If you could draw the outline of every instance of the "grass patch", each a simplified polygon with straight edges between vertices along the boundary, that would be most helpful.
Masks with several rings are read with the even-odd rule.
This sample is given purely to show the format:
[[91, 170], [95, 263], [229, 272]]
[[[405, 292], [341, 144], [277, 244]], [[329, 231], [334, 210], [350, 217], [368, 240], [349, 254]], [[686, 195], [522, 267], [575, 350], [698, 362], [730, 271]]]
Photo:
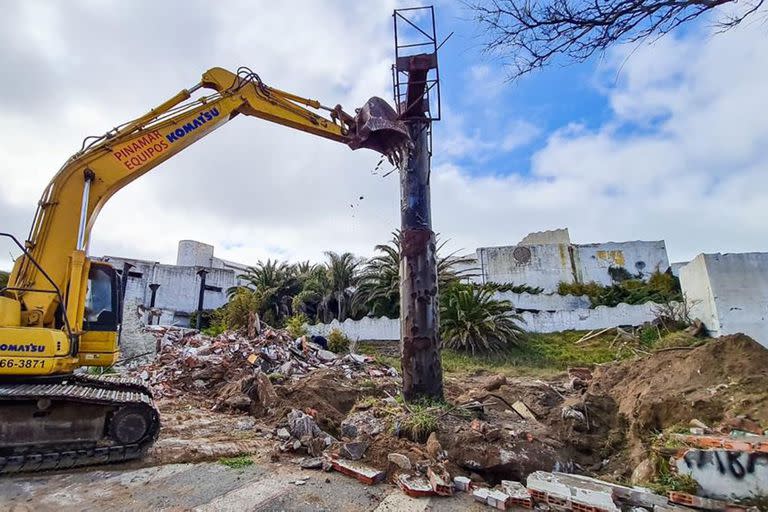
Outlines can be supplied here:
[[[444, 373], [450, 374], [473, 373], [484, 370], [515, 376], [549, 377], [561, 372], [569, 367], [595, 365], [633, 357], [637, 354], [628, 347], [619, 350], [624, 342], [620, 339], [613, 343], [617, 331], [612, 329], [605, 333], [583, 342], [576, 344], [588, 331], [565, 331], [553, 333], [528, 333], [522, 345], [498, 352], [487, 354], [474, 354], [448, 349], [442, 349], [442, 362]], [[659, 339], [657, 330], [648, 328], [646, 332], [642, 330], [638, 333], [640, 341], [629, 343], [634, 347], [646, 352], [673, 347], [691, 347], [706, 343], [706, 339], [696, 338], [682, 331], [665, 334]], [[362, 343], [357, 347], [360, 352], [374, 356], [378, 362], [400, 369], [400, 360], [396, 342], [378, 342], [376, 343]]]
[[423, 400], [407, 404], [407, 413], [401, 420], [399, 426], [401, 433], [406, 437], [417, 442], [425, 442], [430, 434], [438, 429], [440, 416], [446, 409], [452, 407], [447, 402], [436, 402], [427, 400]]
[[254, 464], [254, 462], [250, 456], [243, 455], [235, 457], [227, 458], [223, 458], [219, 460], [219, 463], [232, 469], [241, 469], [250, 466]]

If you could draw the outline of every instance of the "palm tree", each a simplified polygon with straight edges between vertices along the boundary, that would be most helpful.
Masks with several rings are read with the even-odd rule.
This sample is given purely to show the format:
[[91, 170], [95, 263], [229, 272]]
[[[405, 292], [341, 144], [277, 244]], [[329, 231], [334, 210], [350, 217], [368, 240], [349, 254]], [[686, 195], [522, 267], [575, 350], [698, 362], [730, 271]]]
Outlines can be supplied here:
[[518, 323], [523, 321], [521, 316], [515, 313], [513, 305], [508, 300], [494, 300], [494, 289], [474, 285], [454, 282], [441, 294], [440, 305], [440, 322], [441, 336], [446, 347], [464, 351], [479, 352], [490, 352], [502, 350], [512, 345], [519, 345], [522, 341], [525, 333]]
[[301, 287], [301, 291], [293, 297], [293, 308], [294, 312], [300, 312], [305, 314], [311, 319], [325, 323], [331, 321], [329, 302], [332, 297], [332, 285], [325, 265], [320, 265], [314, 264], [305, 273], [301, 273], [298, 277]]
[[[269, 259], [265, 262], [259, 261], [256, 266], [247, 268], [245, 273], [238, 277], [247, 283], [245, 288], [258, 292], [262, 298], [262, 307], [259, 313], [266, 322], [280, 324], [285, 317], [292, 315], [292, 297], [299, 292], [300, 288], [294, 267], [286, 262]], [[228, 290], [231, 298], [238, 288]]]
[[[368, 261], [360, 277], [360, 282], [355, 295], [356, 304], [365, 306], [372, 315], [379, 316], [383, 315], [396, 319], [399, 315], [399, 290], [400, 268], [401, 233], [398, 229], [392, 233], [393, 237], [387, 244], [378, 245], [374, 248], [379, 254]], [[457, 251], [440, 256], [449, 240], [438, 243], [437, 254], [438, 287], [442, 288], [455, 281], [475, 275], [468, 265], [474, 262], [474, 258], [467, 256], [459, 256]], [[457, 269], [460, 266], [464, 268]]]
[[337, 320], [344, 321], [347, 317], [351, 304], [349, 304], [354, 288], [357, 284], [359, 276], [358, 270], [362, 263], [361, 259], [356, 257], [351, 253], [347, 252], [339, 254], [332, 251], [325, 251], [327, 259], [326, 265], [328, 277], [330, 282], [330, 291], [337, 304]]

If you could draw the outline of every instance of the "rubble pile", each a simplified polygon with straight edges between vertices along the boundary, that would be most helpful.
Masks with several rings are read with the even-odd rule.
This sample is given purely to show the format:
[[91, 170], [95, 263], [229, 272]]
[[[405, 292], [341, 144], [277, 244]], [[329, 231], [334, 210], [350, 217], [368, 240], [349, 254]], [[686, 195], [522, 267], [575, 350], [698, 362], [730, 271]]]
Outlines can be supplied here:
[[[619, 510], [687, 510], [683, 506], [698, 503], [695, 496], [679, 492], [664, 497], [638, 487], [622, 487], [602, 480], [651, 484], [656, 463], [648, 458], [653, 448], [642, 444], [653, 430], [669, 428], [691, 420], [690, 433], [704, 449], [742, 450], [746, 460], [763, 460], [764, 447], [744, 453], [744, 440], [708, 439], [720, 431], [742, 436], [764, 434], [766, 390], [768, 361], [746, 341], [736, 336], [691, 349], [664, 352], [641, 359], [593, 368], [571, 368], [567, 375], [546, 381], [485, 373], [448, 377], [445, 382], [446, 402], [404, 403], [398, 397], [400, 384], [397, 371], [362, 354], [335, 355], [305, 338], [294, 340], [284, 331], [269, 328], [251, 336], [238, 331], [211, 337], [177, 328], [154, 329], [159, 349], [155, 362], [133, 371], [152, 386], [159, 398], [190, 397], [209, 409], [249, 413], [250, 419], [261, 418], [264, 426], [250, 429], [273, 444], [272, 461], [288, 457], [305, 470], [337, 471], [370, 485], [386, 480], [411, 497], [450, 496], [463, 491], [486, 505], [502, 510], [515, 507], [593, 512]], [[665, 455], [683, 474], [693, 457], [691, 436], [674, 441], [687, 443], [684, 450], [677, 447]], [[733, 371], [705, 368], [716, 351]], [[720, 422], [721, 430], [707, 427]]]
[[228, 387], [260, 372], [274, 382], [283, 383], [303, 378], [318, 370], [332, 369], [337, 377], [346, 379], [361, 378], [398, 377], [395, 369], [375, 362], [373, 358], [358, 354], [338, 355], [315, 344], [304, 337], [297, 343], [286, 331], [268, 328], [251, 338], [241, 331], [227, 331], [213, 338], [192, 330], [174, 327], [155, 327], [150, 330], [157, 337], [158, 353], [153, 362], [133, 370], [134, 374], [150, 384], [157, 398], [169, 397], [192, 396], [217, 400], [228, 391]]

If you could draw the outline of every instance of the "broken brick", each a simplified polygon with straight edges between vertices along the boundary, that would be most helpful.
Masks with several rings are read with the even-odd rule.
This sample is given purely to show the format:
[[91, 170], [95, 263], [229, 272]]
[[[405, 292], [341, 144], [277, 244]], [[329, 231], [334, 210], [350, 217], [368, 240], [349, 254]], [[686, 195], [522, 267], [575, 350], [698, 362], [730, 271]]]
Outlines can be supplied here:
[[427, 474], [431, 487], [436, 494], [443, 496], [449, 496], [453, 495], [453, 486], [450, 479], [450, 476], [446, 470], [442, 467], [438, 466], [439, 467], [428, 467]]
[[424, 477], [405, 474], [400, 474], [397, 480], [398, 487], [407, 495], [415, 498], [426, 497], [435, 495], [435, 492], [430, 484]]
[[358, 462], [341, 459], [333, 459], [331, 462], [333, 469], [345, 475], [350, 476], [367, 485], [373, 485], [382, 481], [385, 477], [385, 473], [378, 470], [362, 464]]

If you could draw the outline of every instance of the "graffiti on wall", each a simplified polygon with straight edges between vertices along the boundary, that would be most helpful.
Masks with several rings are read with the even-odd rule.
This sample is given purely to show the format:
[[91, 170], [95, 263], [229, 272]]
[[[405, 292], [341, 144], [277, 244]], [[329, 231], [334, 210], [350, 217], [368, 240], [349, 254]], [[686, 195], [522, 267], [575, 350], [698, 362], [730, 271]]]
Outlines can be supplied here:
[[676, 462], [677, 471], [681, 474], [689, 475], [696, 480], [700, 487], [703, 495], [707, 497], [723, 499], [745, 498], [755, 495], [760, 495], [768, 493], [768, 452], [760, 451], [714, 450], [704, 450], [692, 449], [686, 451]]

